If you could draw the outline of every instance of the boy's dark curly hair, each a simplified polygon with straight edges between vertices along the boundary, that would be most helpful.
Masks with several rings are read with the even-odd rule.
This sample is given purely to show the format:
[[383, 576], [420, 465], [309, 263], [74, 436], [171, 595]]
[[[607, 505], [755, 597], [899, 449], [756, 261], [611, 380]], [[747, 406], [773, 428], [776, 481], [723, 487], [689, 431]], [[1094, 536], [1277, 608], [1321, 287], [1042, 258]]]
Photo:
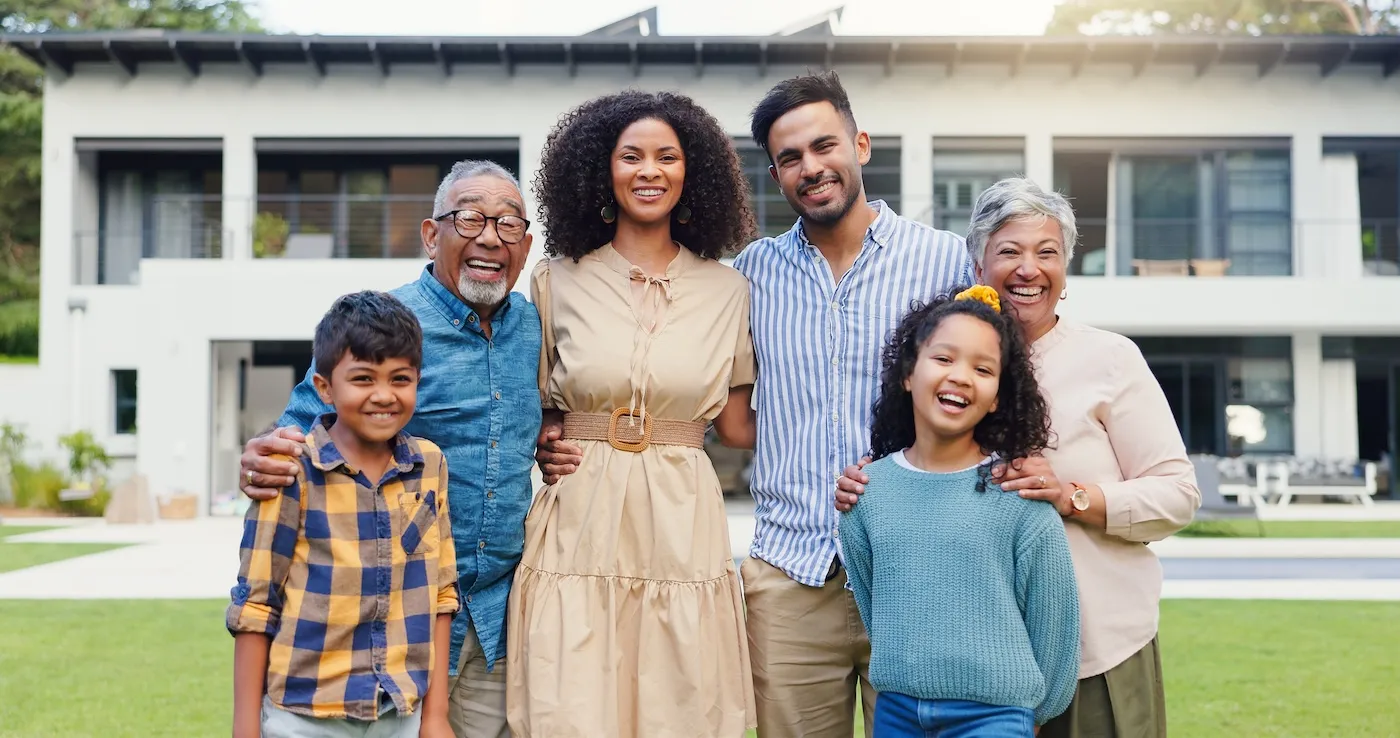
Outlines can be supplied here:
[[[958, 288], [926, 305], [916, 304], [902, 320], [884, 348], [880, 395], [873, 407], [872, 430], [872, 459], [878, 459], [914, 445], [915, 438], [915, 410], [911, 394], [904, 387], [904, 382], [913, 372], [921, 349], [945, 318], [954, 315], [970, 315], [986, 322], [995, 328], [1000, 337], [1001, 365], [997, 409], [987, 414], [975, 427], [973, 437], [983, 451], [1011, 463], [1038, 453], [1050, 446], [1052, 439], [1048, 407], [1039, 389], [1024, 336], [1013, 315], [998, 312], [985, 303], [974, 299], [957, 300], [952, 297], [963, 290]], [[983, 465], [979, 488], [984, 489], [991, 471]]]
[[627, 91], [595, 98], [564, 115], [548, 137], [533, 184], [540, 218], [547, 233], [545, 252], [551, 256], [571, 256], [575, 261], [613, 239], [616, 227], [601, 220], [601, 208], [614, 203], [610, 157], [623, 130], [639, 120], [654, 119], [667, 123], [676, 133], [685, 156], [685, 177], [681, 201], [692, 210], [688, 224], [680, 224], [672, 214], [671, 237], [702, 258], [717, 258], [737, 251], [755, 238], [757, 231], [749, 196], [749, 187], [732, 141], [714, 117], [688, 97], [674, 93]]

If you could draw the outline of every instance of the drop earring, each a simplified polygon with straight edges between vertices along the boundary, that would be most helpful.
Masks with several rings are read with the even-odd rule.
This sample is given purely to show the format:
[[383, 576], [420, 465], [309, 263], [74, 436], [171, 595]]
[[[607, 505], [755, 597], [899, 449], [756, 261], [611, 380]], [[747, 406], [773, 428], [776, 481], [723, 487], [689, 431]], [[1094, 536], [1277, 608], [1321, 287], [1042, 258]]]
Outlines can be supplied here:
[[683, 202], [682, 202], [677, 205], [675, 212], [676, 219], [678, 223], [684, 225], [689, 223], [693, 214], [691, 208]]
[[1060, 300], [1063, 301], [1067, 298], [1067, 287], [1063, 289], [1059, 297]]
[[608, 224], [614, 223], [616, 219], [616, 209], [614, 204], [607, 204], [601, 210], [601, 216], [603, 221]]

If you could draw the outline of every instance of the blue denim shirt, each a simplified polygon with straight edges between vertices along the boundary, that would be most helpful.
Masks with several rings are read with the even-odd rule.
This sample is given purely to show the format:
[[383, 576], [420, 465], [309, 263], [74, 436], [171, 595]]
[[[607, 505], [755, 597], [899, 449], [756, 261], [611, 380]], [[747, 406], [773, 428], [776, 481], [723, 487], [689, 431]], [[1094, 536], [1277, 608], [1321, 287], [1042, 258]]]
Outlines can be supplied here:
[[[524, 522], [533, 495], [531, 473], [541, 418], [538, 371], [542, 332], [537, 309], [524, 295], [513, 291], [492, 319], [492, 338], [488, 340], [479, 327], [479, 316], [437, 281], [429, 264], [417, 280], [390, 292], [417, 315], [423, 331], [423, 365], [415, 414], [406, 427], [407, 433], [428, 439], [441, 448], [448, 462], [448, 501], [463, 606], [453, 621], [450, 657], [451, 673], [456, 676], [463, 640], [473, 625], [490, 668], [504, 655], [506, 610], [511, 580], [523, 550]], [[333, 410], [321, 401], [312, 382], [314, 364], [293, 394], [277, 426], [293, 426], [307, 432], [319, 414]]]

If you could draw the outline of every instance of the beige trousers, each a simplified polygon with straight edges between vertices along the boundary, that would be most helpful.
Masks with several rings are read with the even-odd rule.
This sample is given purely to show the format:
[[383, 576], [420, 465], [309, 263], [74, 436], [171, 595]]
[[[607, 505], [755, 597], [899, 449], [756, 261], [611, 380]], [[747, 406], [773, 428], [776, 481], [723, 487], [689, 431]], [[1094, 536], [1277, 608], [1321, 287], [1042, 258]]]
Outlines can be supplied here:
[[845, 589], [845, 570], [819, 588], [802, 585], [768, 563], [751, 557], [741, 563], [749, 643], [758, 719], [758, 735], [764, 738], [849, 738], [853, 735], [857, 688], [859, 684], [866, 737], [872, 735], [876, 692], [869, 682], [870, 645], [852, 593]]
[[489, 673], [486, 659], [474, 629], [469, 630], [462, 646], [457, 676], [451, 679], [449, 685], [449, 722], [456, 738], [510, 738], [506, 715], [506, 659], [500, 658]]

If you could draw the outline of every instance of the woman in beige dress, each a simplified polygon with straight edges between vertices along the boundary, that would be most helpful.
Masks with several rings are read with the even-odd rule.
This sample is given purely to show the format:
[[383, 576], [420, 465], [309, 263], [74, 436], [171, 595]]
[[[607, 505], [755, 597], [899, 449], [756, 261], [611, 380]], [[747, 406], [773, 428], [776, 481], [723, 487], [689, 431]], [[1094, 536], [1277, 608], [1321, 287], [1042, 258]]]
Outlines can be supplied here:
[[713, 118], [683, 95], [628, 92], [592, 100], [564, 117], [547, 141], [535, 187], [547, 233], [547, 259], [532, 274], [531, 291], [544, 328], [539, 381], [545, 416], [562, 417], [564, 440], [582, 450], [577, 470], [539, 491], [525, 524], [525, 549], [512, 588], [508, 625], [508, 713], [511, 730], [519, 737], [658, 738], [740, 736], [756, 723], [739, 580], [732, 559], [721, 486], [702, 445], [709, 422], [726, 445], [752, 447], [753, 423], [749, 402], [755, 371], [748, 321], [747, 281], [716, 257], [745, 244], [754, 230], [745, 181], [732, 142]]

